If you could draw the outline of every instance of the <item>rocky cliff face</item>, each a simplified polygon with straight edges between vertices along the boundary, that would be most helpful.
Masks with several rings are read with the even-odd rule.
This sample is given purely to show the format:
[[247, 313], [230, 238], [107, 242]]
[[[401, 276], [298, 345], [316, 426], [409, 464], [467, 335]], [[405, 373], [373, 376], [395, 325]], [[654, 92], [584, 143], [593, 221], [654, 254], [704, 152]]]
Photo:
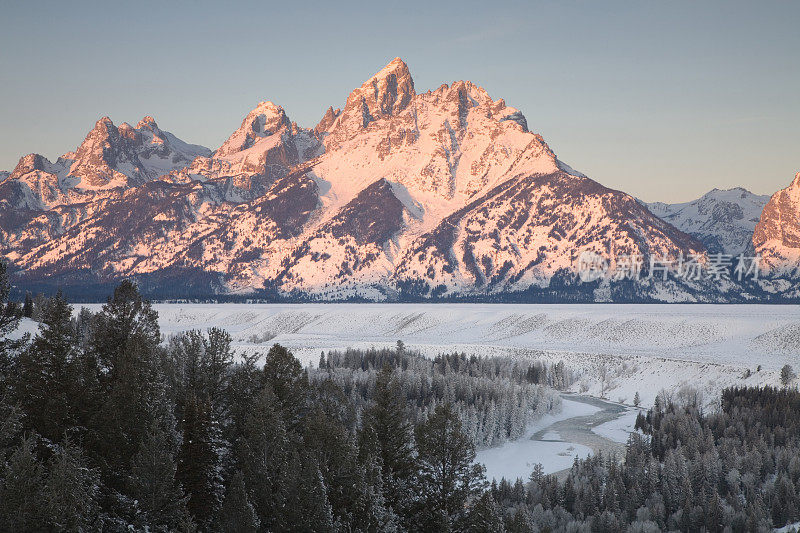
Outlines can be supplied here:
[[[341, 111], [331, 106], [316, 127], [305, 130], [291, 121], [282, 107], [267, 101], [257, 105], [216, 152], [190, 150], [146, 118], [134, 128], [101, 119], [78, 150], [55, 163], [29, 156], [0, 186], [0, 200], [13, 208], [0, 215], [5, 256], [19, 269], [18, 283], [50, 283], [78, 287], [132, 276], [161, 296], [203, 293], [284, 295], [327, 300], [355, 298], [376, 299], [504, 296], [568, 285], [576, 279], [577, 258], [587, 251], [599, 255], [611, 268], [608, 276], [583, 289], [583, 298], [613, 299], [615, 266], [627, 256], [670, 258], [706, 252], [702, 243], [657, 217], [625, 193], [603, 187], [560, 161], [539, 134], [531, 132], [523, 114], [469, 81], [459, 81], [419, 94], [406, 64], [398, 57], [349, 94]], [[723, 297], [699, 284], [646, 280], [627, 288], [628, 299], [703, 300]], [[14, 212], [34, 214], [15, 219]]]
[[767, 203], [763, 210], [759, 221], [755, 229], [752, 240], [754, 249], [761, 257], [761, 265], [765, 273], [772, 276], [786, 276], [792, 278], [800, 277], [800, 172], [788, 187], [774, 194]]

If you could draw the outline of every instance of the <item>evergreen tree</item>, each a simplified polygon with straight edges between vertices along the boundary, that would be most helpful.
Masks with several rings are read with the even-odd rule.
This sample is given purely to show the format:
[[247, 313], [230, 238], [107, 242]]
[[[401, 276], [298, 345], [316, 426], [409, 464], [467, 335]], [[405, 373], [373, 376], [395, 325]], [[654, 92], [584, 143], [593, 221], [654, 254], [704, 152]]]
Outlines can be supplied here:
[[270, 387], [277, 401], [283, 417], [287, 425], [287, 429], [294, 430], [298, 428], [302, 417], [307, 409], [308, 377], [299, 361], [285, 348], [276, 343], [268, 352], [263, 371], [264, 382]]
[[215, 445], [213, 421], [208, 402], [191, 395], [184, 409], [183, 432], [177, 467], [176, 477], [188, 497], [187, 508], [199, 525], [208, 524], [219, 509], [222, 496], [222, 482], [220, 468], [220, 459]]
[[156, 313], [152, 309], [150, 303], [142, 298], [135, 285], [125, 280], [115, 289], [114, 294], [95, 318], [92, 329], [87, 366], [95, 368], [97, 373], [97, 389], [93, 395], [97, 402], [89, 422], [90, 449], [99, 457], [104, 482], [113, 490], [122, 490], [130, 458], [136, 453], [145, 437], [155, 424], [160, 426], [169, 439], [173, 439], [174, 411], [167, 397], [164, 370], [164, 355], [159, 345], [160, 336]]
[[29, 532], [41, 531], [44, 519], [42, 505], [42, 492], [45, 476], [44, 467], [36, 456], [34, 449], [35, 443], [35, 437], [28, 437], [17, 447], [11, 455], [3, 470], [2, 483], [0, 487], [0, 531]]
[[332, 507], [328, 498], [328, 492], [321, 472], [314, 456], [306, 454], [304, 450], [293, 450], [290, 454], [290, 461], [288, 471], [293, 474], [284, 480], [288, 490], [288, 501], [289, 503], [280, 515], [275, 529], [285, 531], [328, 532], [337, 530], [340, 525], [334, 519]]
[[288, 481], [297, 474], [289, 470], [290, 454], [289, 437], [283, 420], [278, 409], [278, 402], [269, 386], [263, 388], [259, 394], [249, 406], [240, 431], [240, 445], [237, 450], [237, 462], [242, 473], [262, 528], [266, 530], [276, 530], [283, 519], [287, 503]]
[[10, 293], [10, 286], [7, 275], [7, 264], [0, 262], [0, 391], [1, 393], [7, 384], [6, 381], [9, 377], [9, 372], [11, 364], [11, 354], [22, 347], [28, 341], [25, 337], [15, 340], [9, 339], [9, 334], [13, 332], [17, 329], [21, 317], [21, 313], [15, 306], [8, 304], [8, 297]]
[[438, 405], [433, 414], [417, 428], [416, 437], [419, 465], [419, 478], [422, 495], [424, 513], [421, 519], [424, 526], [434, 529], [449, 528], [463, 519], [467, 502], [481, 491], [485, 483], [482, 466], [473, 464], [475, 453], [474, 446], [461, 430], [461, 423], [450, 404]]
[[236, 471], [233, 475], [226, 490], [220, 517], [220, 528], [223, 533], [256, 533], [259, 529], [260, 522], [253, 506], [249, 500], [243, 477], [241, 471]]
[[43, 492], [43, 506], [47, 514], [46, 522], [55, 530], [64, 531], [87, 531], [99, 528], [99, 508], [97, 500], [99, 487], [99, 479], [96, 471], [88, 466], [87, 461], [81, 449], [67, 439], [50, 460], [49, 471]]
[[186, 506], [186, 499], [176, 479], [176, 467], [171, 440], [159, 426], [153, 425], [140, 446], [131, 463], [128, 486], [131, 497], [136, 500], [142, 513], [137, 520], [146, 525], [164, 530], [178, 529], [185, 523], [188, 512]]
[[374, 444], [381, 465], [384, 496], [388, 505], [401, 517], [407, 518], [414, 488], [413, 483], [416, 470], [413, 428], [398, 383], [392, 379], [392, 370], [387, 364], [378, 375], [372, 402], [364, 412], [361, 433], [362, 445], [367, 442], [365, 435], [370, 432], [374, 438], [369, 441]]
[[781, 378], [781, 383], [784, 387], [788, 386], [795, 377], [795, 374], [793, 369], [790, 365], [786, 364], [781, 369], [780, 380]]
[[30, 292], [26, 292], [23, 305], [22, 315], [27, 318], [31, 318], [33, 315], [33, 300]]
[[467, 517], [465, 531], [472, 533], [505, 533], [505, 527], [502, 514], [497, 504], [492, 496], [491, 492], [487, 491], [482, 494], [474, 503], [471, 507]]
[[78, 388], [75, 363], [76, 353], [75, 333], [72, 322], [72, 309], [60, 291], [56, 296], [45, 301], [40, 312], [39, 330], [30, 347], [22, 352], [17, 360], [17, 380], [15, 387], [18, 404], [22, 407], [25, 418], [26, 427], [31, 428], [44, 437], [54, 442], [60, 440], [67, 429], [77, 425], [72, 407], [75, 393]]

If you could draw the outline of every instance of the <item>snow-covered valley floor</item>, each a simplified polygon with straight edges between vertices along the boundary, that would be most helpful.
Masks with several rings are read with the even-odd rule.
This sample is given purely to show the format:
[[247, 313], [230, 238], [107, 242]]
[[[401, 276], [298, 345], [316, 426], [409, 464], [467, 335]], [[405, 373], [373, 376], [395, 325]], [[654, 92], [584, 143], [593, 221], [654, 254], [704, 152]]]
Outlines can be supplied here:
[[[583, 457], [597, 449], [605, 451], [625, 442], [635, 420], [634, 397], [638, 391], [643, 408], [651, 405], [657, 393], [664, 390], [677, 394], [688, 386], [703, 392], [705, 402], [712, 405], [722, 389], [732, 385], [778, 385], [780, 369], [786, 363], [800, 370], [800, 306], [737, 305], [652, 305], [592, 304], [552, 305], [460, 304], [156, 304], [163, 335], [185, 331], [219, 326], [232, 334], [237, 351], [263, 354], [276, 342], [289, 347], [305, 365], [315, 365], [322, 350], [392, 346], [399, 340], [429, 356], [454, 351], [487, 356], [505, 356], [565, 363], [578, 377], [570, 390], [585, 396], [604, 397], [619, 405], [612, 415], [597, 421], [590, 416], [602, 408], [566, 396], [563, 412], [546, 416], [530, 427], [523, 438], [479, 453], [478, 460], [486, 464], [488, 477], [526, 477], [536, 463], [542, 463], [547, 473], [570, 467], [576, 455]], [[86, 306], [96, 312], [100, 304]]]
[[[779, 384], [779, 369], [786, 363], [800, 370], [800, 307], [787, 305], [568, 304], [564, 305], [472, 304], [156, 304], [163, 334], [218, 326], [232, 333], [238, 351], [264, 353], [275, 341], [289, 347], [304, 364], [316, 364], [321, 351], [351, 347], [392, 346], [400, 339], [410, 348], [431, 356], [456, 350], [478, 355], [502, 355], [555, 362], [562, 361], [579, 375], [572, 390], [630, 405], [638, 391], [643, 406], [649, 406], [661, 389], [676, 392], [687, 385], [702, 390], [706, 402], [713, 402], [723, 388], [733, 385]], [[100, 309], [98, 303], [87, 308]]]

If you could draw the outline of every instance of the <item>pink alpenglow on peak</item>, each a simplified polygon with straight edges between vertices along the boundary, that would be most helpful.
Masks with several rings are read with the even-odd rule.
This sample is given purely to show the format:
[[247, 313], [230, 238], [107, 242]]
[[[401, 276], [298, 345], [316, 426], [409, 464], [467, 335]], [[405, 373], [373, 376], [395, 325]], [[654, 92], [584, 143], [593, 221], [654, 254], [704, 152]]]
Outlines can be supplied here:
[[753, 234], [753, 247], [756, 253], [761, 256], [761, 269], [769, 275], [778, 276], [800, 277], [800, 172], [798, 172], [789, 186], [775, 193], [766, 204]]
[[[323, 300], [431, 298], [502, 298], [512, 294], [532, 295], [577, 290], [586, 298], [605, 301], [620, 298], [671, 301], [706, 301], [725, 299], [728, 286], [710, 288], [704, 281], [640, 280], [619, 289], [613, 277], [625, 257], [674, 258], [706, 254], [704, 244], [658, 217], [628, 194], [604, 187], [561, 161], [520, 111], [468, 80], [456, 81], [419, 94], [406, 62], [397, 57], [351, 92], [340, 109], [330, 106], [312, 130], [296, 125], [281, 106], [267, 100], [256, 105], [215, 152], [195, 149], [159, 128], [151, 117], [144, 117], [135, 128], [102, 119], [75, 153], [52, 164], [32, 156], [0, 184], [0, 201], [11, 207], [6, 225], [0, 224], [2, 252], [28, 280], [69, 280], [72, 272], [90, 272], [98, 281], [145, 275], [153, 287], [169, 288], [178, 275], [187, 290], [211, 293], [279, 295]], [[590, 287], [572, 288], [577, 256], [594, 253], [610, 265], [609, 275]]]

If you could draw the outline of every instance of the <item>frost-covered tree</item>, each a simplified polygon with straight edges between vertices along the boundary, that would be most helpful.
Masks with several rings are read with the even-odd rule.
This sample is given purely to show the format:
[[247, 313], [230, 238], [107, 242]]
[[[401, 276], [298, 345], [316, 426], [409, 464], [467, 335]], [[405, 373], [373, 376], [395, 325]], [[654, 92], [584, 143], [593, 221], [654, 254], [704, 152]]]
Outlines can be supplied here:
[[780, 379], [783, 386], [787, 386], [791, 383], [795, 376], [794, 370], [791, 365], [785, 364], [781, 369]]

